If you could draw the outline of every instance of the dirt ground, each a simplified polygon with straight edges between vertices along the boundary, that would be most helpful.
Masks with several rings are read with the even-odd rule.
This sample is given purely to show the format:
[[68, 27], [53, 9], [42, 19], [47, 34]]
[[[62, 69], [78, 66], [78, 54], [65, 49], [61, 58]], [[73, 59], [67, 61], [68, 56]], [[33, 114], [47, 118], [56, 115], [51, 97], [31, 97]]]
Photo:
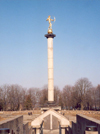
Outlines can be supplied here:
[[62, 110], [62, 114], [67, 115], [77, 116], [75, 115], [78, 114], [82, 114], [87, 116], [90, 117], [100, 120], [100, 111], [91, 111], [77, 110]]
[[28, 116], [29, 113], [32, 113], [32, 115], [40, 115], [41, 114], [41, 110], [27, 110], [23, 111], [0, 111], [0, 121], [6, 120], [13, 117], [17, 115], [23, 115], [24, 117], [24, 115]]
[[7, 119], [0, 116], [0, 121], [6, 120]]
[[[62, 110], [61, 113], [62, 114], [66, 116], [66, 115], [75, 116], [77, 115], [75, 114], [82, 114], [87, 116], [90, 117], [100, 120], [100, 111], [91, 111], [77, 110]], [[24, 115], [28, 115], [28, 113], [32, 112], [32, 115], [36, 115], [36, 114], [40, 115], [41, 114], [41, 110], [27, 110], [23, 111], [6, 111], [0, 112], [0, 121], [5, 120], [8, 118], [9, 118], [9, 116]], [[6, 118], [5, 115], [8, 115]]]

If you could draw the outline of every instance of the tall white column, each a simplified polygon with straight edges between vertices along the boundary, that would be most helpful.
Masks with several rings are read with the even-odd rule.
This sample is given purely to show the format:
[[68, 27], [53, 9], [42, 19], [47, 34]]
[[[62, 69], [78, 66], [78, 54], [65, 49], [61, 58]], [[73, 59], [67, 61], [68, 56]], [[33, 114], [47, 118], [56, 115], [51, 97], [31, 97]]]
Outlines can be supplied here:
[[46, 34], [45, 37], [47, 37], [48, 51], [48, 102], [54, 102], [54, 84], [53, 71], [53, 38], [56, 36], [53, 34]]
[[53, 38], [48, 38], [48, 100], [49, 102], [53, 102], [54, 100], [54, 87], [53, 74]]

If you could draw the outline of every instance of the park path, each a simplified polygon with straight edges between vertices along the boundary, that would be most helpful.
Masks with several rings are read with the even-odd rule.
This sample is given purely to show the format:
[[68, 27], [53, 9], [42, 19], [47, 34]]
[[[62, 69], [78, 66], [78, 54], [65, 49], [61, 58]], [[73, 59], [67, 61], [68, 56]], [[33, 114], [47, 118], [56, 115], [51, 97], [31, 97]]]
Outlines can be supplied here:
[[59, 134], [59, 129], [53, 130], [45, 130], [44, 128], [43, 133], [44, 134]]

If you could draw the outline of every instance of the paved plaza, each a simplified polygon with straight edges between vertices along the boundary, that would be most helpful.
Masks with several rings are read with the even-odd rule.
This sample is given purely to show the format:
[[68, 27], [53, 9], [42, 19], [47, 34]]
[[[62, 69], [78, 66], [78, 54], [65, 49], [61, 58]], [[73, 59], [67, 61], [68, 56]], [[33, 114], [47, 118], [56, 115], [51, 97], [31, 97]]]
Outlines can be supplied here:
[[59, 134], [59, 129], [53, 130], [45, 130], [44, 128], [43, 133], [44, 134]]

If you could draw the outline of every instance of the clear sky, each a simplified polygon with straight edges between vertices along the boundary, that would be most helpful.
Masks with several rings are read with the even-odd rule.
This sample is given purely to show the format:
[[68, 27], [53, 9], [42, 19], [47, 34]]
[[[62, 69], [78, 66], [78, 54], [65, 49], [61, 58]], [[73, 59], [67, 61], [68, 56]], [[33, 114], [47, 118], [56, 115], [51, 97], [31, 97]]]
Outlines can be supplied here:
[[0, 85], [7, 84], [18, 84], [28, 88], [31, 87], [36, 87], [41, 88], [45, 85], [47, 85], [48, 76], [47, 71], [47, 40], [44, 36], [47, 32], [49, 24], [45, 21], [50, 14], [51, 18], [56, 17], [56, 21], [53, 25], [53, 33], [57, 35], [54, 39], [54, 81], [54, 85], [59, 87], [61, 90], [66, 85], [74, 85], [76, 81], [80, 78], [87, 77], [91, 81], [94, 86], [100, 85], [100, 0], [0, 0]]

